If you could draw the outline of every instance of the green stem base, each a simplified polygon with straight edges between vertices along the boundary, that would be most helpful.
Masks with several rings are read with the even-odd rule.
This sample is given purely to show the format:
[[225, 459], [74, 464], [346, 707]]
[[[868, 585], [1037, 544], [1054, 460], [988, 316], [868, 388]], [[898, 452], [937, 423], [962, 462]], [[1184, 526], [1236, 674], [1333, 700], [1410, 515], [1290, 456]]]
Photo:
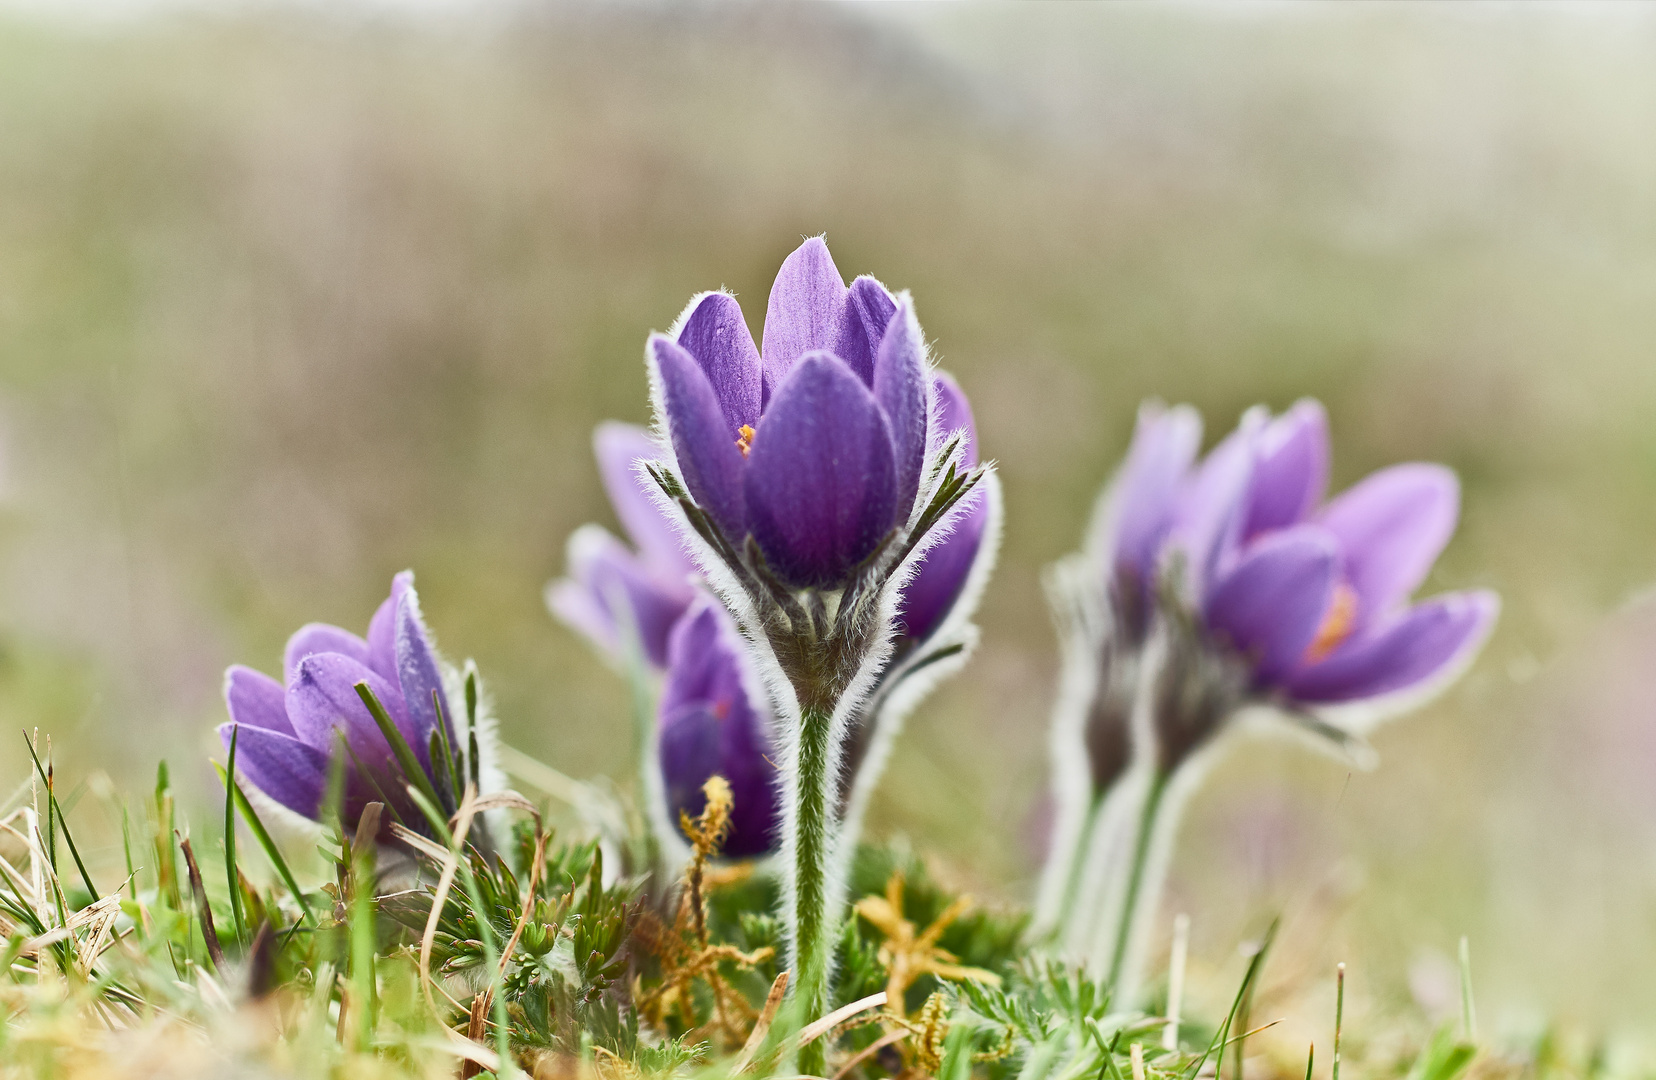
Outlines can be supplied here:
[[[838, 917], [828, 880], [834, 835], [833, 807], [832, 713], [817, 706], [802, 709], [794, 804], [787, 809], [792, 819], [793, 932], [796, 999], [800, 1024], [808, 1024], [829, 1012], [829, 981]], [[799, 1050], [798, 1068], [804, 1075], [821, 1076], [826, 1068], [826, 1039], [819, 1039]]]

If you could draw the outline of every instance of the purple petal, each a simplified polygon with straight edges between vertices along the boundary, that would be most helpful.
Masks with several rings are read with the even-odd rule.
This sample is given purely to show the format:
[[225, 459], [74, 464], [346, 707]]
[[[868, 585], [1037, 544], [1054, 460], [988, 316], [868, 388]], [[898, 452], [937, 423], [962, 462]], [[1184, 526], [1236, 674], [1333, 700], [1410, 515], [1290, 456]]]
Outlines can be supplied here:
[[654, 483], [637, 471], [637, 461], [661, 458], [661, 449], [645, 430], [634, 425], [611, 421], [599, 424], [594, 433], [594, 449], [604, 487], [618, 518], [629, 537], [648, 560], [668, 576], [690, 574], [692, 568], [679, 533], [654, 500], [647, 486]]
[[808, 351], [832, 349], [848, 291], [821, 237], [807, 240], [785, 259], [770, 292], [763, 334], [763, 403], [767, 404], [799, 358]]
[[932, 382], [937, 402], [937, 433], [941, 438], [956, 430], [964, 429], [963, 461], [969, 466], [977, 464], [979, 459], [976, 443], [975, 419], [968, 399], [954, 378], [946, 372], [935, 371]]
[[776, 770], [768, 736], [768, 711], [748, 696], [742, 674], [743, 641], [724, 610], [704, 597], [672, 633], [667, 679], [661, 704], [659, 754], [669, 810], [676, 822], [680, 812], [696, 817], [706, 805], [702, 787], [710, 776], [722, 775], [731, 786], [734, 801], [732, 830], [723, 852], [730, 857], [749, 857], [765, 853], [774, 845], [778, 811], [775, 783]]
[[925, 463], [929, 404], [927, 399], [928, 379], [925, 363], [925, 346], [912, 306], [905, 297], [878, 346], [872, 381], [874, 395], [885, 415], [891, 432], [896, 470], [897, 494], [896, 519], [906, 522], [914, 503]]
[[657, 667], [665, 665], [668, 634], [696, 592], [687, 583], [671, 587], [649, 571], [619, 541], [595, 525], [581, 528], [570, 540], [569, 579], [554, 585], [547, 598], [555, 614], [607, 652], [617, 653], [620, 647], [616, 604], [625, 605], [625, 617], [636, 630], [648, 662]]
[[681, 813], [695, 818], [705, 806], [705, 798], [701, 789], [708, 778], [719, 773], [722, 764], [719, 725], [711, 709], [704, 702], [691, 702], [661, 716], [658, 750], [668, 812], [676, 827]]
[[873, 386], [877, 352], [897, 311], [897, 302], [876, 279], [866, 275], [857, 278], [851, 285], [843, 306], [831, 351], [840, 357], [868, 385]]
[[896, 523], [896, 480], [891, 437], [885, 417], [870, 391], [842, 361], [827, 352], [806, 354], [777, 390], [752, 444], [745, 480], [750, 530], [774, 573], [796, 587], [831, 587], [844, 584], [853, 569], [875, 551]]
[[1275, 682], [1297, 667], [1314, 640], [1332, 601], [1338, 566], [1338, 545], [1332, 536], [1317, 526], [1301, 526], [1268, 536], [1250, 548], [1231, 572], [1216, 582], [1206, 606], [1205, 617], [1209, 628], [1254, 662], [1257, 680], [1262, 683]]
[[297, 738], [325, 753], [332, 753], [335, 730], [343, 730], [348, 746], [362, 764], [371, 769], [387, 767], [393, 760], [393, 751], [354, 687], [365, 680], [403, 735], [412, 744], [414, 734], [400, 689], [361, 663], [340, 654], [316, 654], [303, 660], [287, 693], [288, 714]]
[[743, 459], [713, 390], [701, 368], [687, 351], [663, 336], [653, 334], [649, 345], [662, 385], [668, 430], [688, 491], [732, 543], [739, 544], [747, 530], [742, 497]]
[[[964, 509], [960, 512], [949, 535], [927, 550], [913, 578], [904, 586], [898, 604], [904, 636], [917, 642], [929, 638], [947, 617], [961, 593], [977, 557], [988, 518], [987, 498], [980, 490], [969, 494]], [[964, 458], [968, 465], [976, 464], [975, 426], [970, 404], [954, 379], [946, 373], [936, 372], [933, 383], [938, 403], [938, 429], [945, 433], [965, 428]]]
[[[328, 755], [288, 734], [242, 723], [236, 739], [236, 774], [244, 783], [248, 783], [281, 805], [307, 818], [315, 820], [325, 790], [329, 763]], [[218, 729], [222, 744], [228, 750], [235, 722], [221, 724]]]
[[547, 605], [552, 614], [569, 627], [588, 639], [594, 647], [607, 654], [616, 654], [619, 649], [617, 631], [610, 613], [587, 583], [572, 576], [551, 582], [548, 586], [545, 595]]
[[664, 714], [690, 703], [721, 700], [727, 702], [746, 697], [742, 676], [741, 651], [744, 646], [737, 630], [722, 606], [704, 594], [697, 599], [670, 634], [667, 653], [667, 675], [663, 685], [660, 707]]
[[368, 654], [367, 665], [384, 679], [393, 682], [397, 680], [395, 645], [395, 629], [396, 613], [403, 594], [412, 585], [413, 572], [405, 570], [394, 576], [390, 594], [387, 599], [380, 604], [371, 620], [367, 634]]
[[1244, 533], [1250, 538], [1266, 530], [1285, 528], [1308, 519], [1326, 495], [1330, 463], [1330, 448], [1326, 413], [1320, 403], [1309, 399], [1299, 402], [1262, 431], [1250, 496], [1249, 517]]
[[241, 665], [233, 665], [225, 672], [224, 693], [229, 714], [233, 723], [289, 735], [295, 734], [287, 715], [285, 691], [282, 684], [262, 673]]
[[927, 550], [915, 574], [903, 588], [898, 603], [903, 636], [915, 641], [923, 641], [931, 636], [947, 617], [961, 593], [976, 561], [988, 517], [988, 512], [982, 491], [975, 491], [967, 495], [968, 504], [955, 520], [953, 532]]
[[733, 800], [731, 828], [721, 853], [725, 857], [739, 859], [763, 856], [776, 848], [779, 809], [769, 748], [756, 741], [754, 727], [731, 715], [722, 717], [708, 704], [692, 704], [663, 719], [659, 749], [668, 810], [676, 825], [683, 814], [695, 819], [707, 805], [703, 787], [713, 775], [723, 776], [730, 786]]
[[1200, 415], [1186, 405], [1169, 410], [1154, 402], [1141, 406], [1132, 443], [1113, 485], [1108, 510], [1113, 519], [1113, 550], [1110, 554], [1117, 572], [1125, 570], [1147, 588], [1157, 566], [1160, 551], [1174, 520], [1180, 494], [1200, 447], [1202, 428]]
[[719, 402], [733, 440], [740, 427], [757, 425], [760, 416], [762, 391], [761, 360], [737, 301], [729, 293], [708, 293], [696, 306], [677, 333], [676, 340], [701, 366]]
[[1420, 585], [1453, 532], [1458, 518], [1459, 488], [1454, 473], [1441, 465], [1403, 464], [1376, 472], [1331, 501], [1321, 515], [1322, 524], [1340, 540], [1344, 558], [1344, 575], [1358, 596], [1357, 626], [1359, 630], [1395, 610]]
[[438, 705], [433, 695], [442, 700], [444, 733], [451, 747], [456, 745], [453, 718], [446, 713], [447, 703], [443, 696], [443, 685], [435, 651], [420, 613], [418, 597], [412, 582], [399, 601], [396, 625], [395, 648], [398, 679], [402, 697], [407, 706], [411, 747], [424, 766], [430, 770], [430, 738], [438, 730]]
[[1174, 525], [1178, 544], [1186, 554], [1190, 588], [1198, 598], [1233, 564], [1240, 551], [1243, 520], [1254, 461], [1257, 436], [1265, 418], [1263, 410], [1251, 409], [1244, 415], [1237, 428], [1211, 451], [1179, 496]]
[[285, 649], [283, 670], [285, 679], [291, 681], [299, 663], [304, 657], [316, 653], [331, 652], [347, 655], [367, 664], [370, 656], [369, 646], [363, 638], [333, 625], [322, 623], [311, 623], [301, 628], [290, 637]]
[[1326, 660], [1301, 671], [1288, 686], [1293, 698], [1308, 703], [1333, 703], [1354, 701], [1418, 688], [1459, 669], [1481, 645], [1499, 612], [1498, 597], [1488, 592], [1442, 594], [1416, 606], [1386, 628], [1366, 638], [1349, 642]]

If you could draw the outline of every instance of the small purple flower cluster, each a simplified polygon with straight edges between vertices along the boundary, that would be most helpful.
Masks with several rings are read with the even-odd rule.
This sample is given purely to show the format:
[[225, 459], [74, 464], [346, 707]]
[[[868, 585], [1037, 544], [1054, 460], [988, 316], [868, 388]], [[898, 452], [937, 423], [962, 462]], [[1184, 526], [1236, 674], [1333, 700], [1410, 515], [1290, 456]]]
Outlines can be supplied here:
[[375, 612], [365, 638], [330, 624], [314, 623], [302, 627], [287, 641], [282, 682], [240, 664], [227, 669], [224, 691], [230, 719], [217, 730], [226, 749], [236, 740], [236, 772], [276, 804], [308, 820], [321, 819], [330, 776], [337, 772], [342, 782], [340, 812], [347, 823], [355, 821], [368, 801], [384, 802], [392, 817], [421, 832], [426, 830], [425, 817], [407, 793], [407, 780], [391, 739], [373, 715], [368, 698], [386, 713], [447, 813], [456, 809], [459, 777], [474, 775], [473, 751], [459, 742], [442, 663], [423, 621], [411, 571], [394, 577], [391, 593]]

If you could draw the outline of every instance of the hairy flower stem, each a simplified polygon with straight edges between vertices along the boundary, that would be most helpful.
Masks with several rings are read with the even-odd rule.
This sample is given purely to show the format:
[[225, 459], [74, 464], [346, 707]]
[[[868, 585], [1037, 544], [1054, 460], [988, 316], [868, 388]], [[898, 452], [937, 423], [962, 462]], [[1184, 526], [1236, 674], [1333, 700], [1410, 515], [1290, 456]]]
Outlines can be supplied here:
[[[793, 887], [792, 934], [796, 976], [795, 991], [801, 1023], [808, 1023], [828, 1012], [828, 985], [837, 920], [829, 887], [828, 872], [833, 853], [834, 766], [831, 710], [813, 705], [802, 709], [798, 748], [796, 785], [792, 802], [786, 809], [794, 842], [792, 865]], [[825, 1076], [827, 1039], [820, 1039], [800, 1049], [798, 1068], [804, 1075]]]
[[1115, 1005], [1131, 1004], [1121, 999], [1124, 990], [1131, 994], [1132, 987], [1123, 985], [1129, 953], [1134, 952], [1153, 915], [1154, 900], [1160, 893], [1159, 882], [1147, 889], [1151, 873], [1151, 854], [1171, 776], [1157, 769], [1150, 779], [1138, 819], [1125, 894], [1114, 938], [1107, 984], [1116, 998]]
[[1054, 940], [1061, 943], [1069, 940], [1075, 935], [1072, 922], [1075, 917], [1079, 895], [1104, 806], [1106, 792], [1094, 792], [1088, 803], [1081, 828], [1066, 860], [1066, 869], [1057, 914], [1050, 930]]

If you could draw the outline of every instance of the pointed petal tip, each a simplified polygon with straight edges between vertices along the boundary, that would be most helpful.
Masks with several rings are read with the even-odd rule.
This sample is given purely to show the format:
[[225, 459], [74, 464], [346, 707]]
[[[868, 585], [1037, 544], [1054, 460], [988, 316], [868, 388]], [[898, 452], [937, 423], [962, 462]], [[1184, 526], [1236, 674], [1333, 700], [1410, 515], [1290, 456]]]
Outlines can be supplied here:
[[799, 358], [808, 351], [833, 348], [849, 292], [821, 236], [808, 238], [785, 259], [771, 287], [762, 338], [763, 396], [768, 400]]
[[1384, 715], [1408, 710], [1436, 695], [1457, 679], [1475, 659], [1494, 630], [1501, 607], [1500, 597], [1488, 589], [1441, 594], [1419, 603], [1393, 620], [1386, 628], [1340, 648], [1326, 660], [1298, 672], [1289, 688], [1303, 702], [1344, 706], [1373, 701]]
[[662, 419], [689, 492], [732, 542], [738, 543], [747, 530], [742, 495], [743, 458], [713, 389], [700, 365], [678, 344], [658, 334], [651, 337], [650, 350], [661, 385], [665, 415]]

